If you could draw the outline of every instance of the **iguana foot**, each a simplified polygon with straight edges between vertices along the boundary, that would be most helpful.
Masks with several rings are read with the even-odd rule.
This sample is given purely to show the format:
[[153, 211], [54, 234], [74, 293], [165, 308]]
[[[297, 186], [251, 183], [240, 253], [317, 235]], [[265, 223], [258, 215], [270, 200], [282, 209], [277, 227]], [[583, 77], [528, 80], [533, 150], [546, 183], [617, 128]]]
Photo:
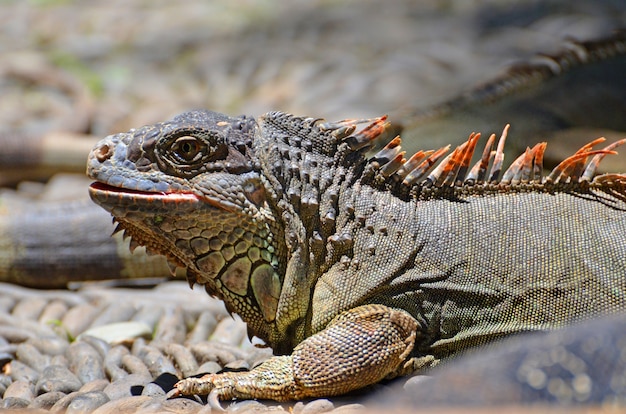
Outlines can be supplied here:
[[218, 404], [218, 400], [237, 398], [255, 398], [281, 401], [324, 396], [339, 395], [377, 382], [398, 371], [407, 360], [414, 344], [418, 322], [405, 312], [378, 305], [366, 305], [341, 313], [323, 330], [300, 343], [289, 356], [275, 356], [248, 372], [229, 372], [217, 374], [208, 374], [200, 378], [183, 379], [175, 385], [177, 391], [172, 395], [208, 395], [211, 405]]
[[402, 366], [400, 366], [396, 372], [390, 374], [386, 379], [392, 379], [398, 377], [407, 376], [415, 373], [433, 368], [439, 364], [440, 360], [436, 358], [432, 355], [425, 355], [427, 356], [415, 357], [411, 358], [405, 362]]

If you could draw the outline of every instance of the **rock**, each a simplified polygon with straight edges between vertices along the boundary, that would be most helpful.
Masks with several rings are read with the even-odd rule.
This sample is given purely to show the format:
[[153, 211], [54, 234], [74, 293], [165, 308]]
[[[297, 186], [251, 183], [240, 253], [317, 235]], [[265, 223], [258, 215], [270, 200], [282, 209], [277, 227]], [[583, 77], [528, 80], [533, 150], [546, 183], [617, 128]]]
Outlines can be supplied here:
[[38, 395], [48, 392], [59, 391], [66, 393], [77, 391], [81, 388], [82, 383], [66, 366], [58, 365], [50, 365], [44, 369], [35, 387], [36, 391]]
[[67, 407], [66, 414], [74, 414], [91, 413], [101, 406], [105, 404], [110, 401], [109, 397], [104, 392], [100, 391], [90, 391], [92, 392], [82, 393], [75, 397]]

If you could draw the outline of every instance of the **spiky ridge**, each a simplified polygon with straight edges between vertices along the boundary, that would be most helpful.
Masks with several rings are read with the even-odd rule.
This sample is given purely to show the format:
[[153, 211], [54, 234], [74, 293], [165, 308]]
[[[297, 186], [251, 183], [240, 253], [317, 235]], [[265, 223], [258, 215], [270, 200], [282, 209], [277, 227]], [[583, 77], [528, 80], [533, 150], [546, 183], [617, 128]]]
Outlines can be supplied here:
[[[553, 169], [547, 176], [543, 176], [543, 158], [547, 144], [543, 142], [527, 149], [503, 172], [505, 143], [510, 127], [506, 124], [495, 148], [496, 137], [493, 133], [489, 138], [478, 161], [470, 168], [471, 162], [480, 137], [480, 133], [470, 133], [468, 140], [460, 145], [444, 158], [450, 149], [450, 145], [435, 150], [419, 151], [407, 160], [401, 146], [401, 137], [396, 137], [369, 159], [368, 165], [363, 174], [363, 180], [379, 188], [386, 188], [401, 197], [415, 197], [420, 199], [441, 198], [461, 198], [477, 195], [523, 192], [566, 192], [590, 197], [611, 205], [612, 198], [604, 198], [601, 193], [626, 202], [626, 174], [597, 174], [598, 167], [605, 155], [616, 154], [615, 148], [626, 143], [626, 138], [613, 143], [601, 149], [594, 150], [593, 147], [605, 141], [605, 138], [598, 138], [585, 145]], [[362, 151], [371, 147], [373, 141], [382, 133], [387, 125], [385, 116], [373, 120], [363, 129], [343, 138], [353, 151]], [[356, 124], [341, 127], [353, 131]]]
[[[450, 152], [451, 145], [432, 150], [421, 150], [406, 159], [400, 136], [395, 137], [386, 146], [369, 158], [364, 157], [385, 134], [389, 126], [386, 116], [372, 119], [351, 119], [334, 122], [326, 122], [320, 119], [302, 118], [280, 112], [265, 114], [265, 121], [274, 127], [265, 145], [281, 147], [275, 155], [276, 162], [275, 175], [281, 177], [281, 183], [276, 182], [297, 205], [313, 198], [316, 207], [319, 194], [324, 193], [339, 176], [345, 176], [347, 170], [352, 170], [363, 182], [382, 190], [386, 190], [403, 199], [417, 198], [422, 200], [439, 198], [456, 199], [482, 195], [524, 192], [565, 192], [597, 200], [618, 208], [617, 200], [626, 201], [626, 173], [597, 175], [599, 164], [606, 155], [616, 154], [615, 148], [626, 143], [626, 138], [615, 142], [601, 149], [592, 149], [606, 138], [598, 138], [585, 145], [558, 165], [547, 175], [543, 175], [543, 159], [547, 145], [544, 141], [527, 149], [504, 170], [504, 150], [510, 125], [505, 126], [497, 143], [495, 133], [490, 136], [477, 162], [471, 166], [481, 133], [472, 133], [466, 141]], [[306, 157], [308, 164], [299, 165]], [[281, 129], [281, 134], [275, 135], [276, 129]], [[316, 160], [313, 169], [311, 160]]]

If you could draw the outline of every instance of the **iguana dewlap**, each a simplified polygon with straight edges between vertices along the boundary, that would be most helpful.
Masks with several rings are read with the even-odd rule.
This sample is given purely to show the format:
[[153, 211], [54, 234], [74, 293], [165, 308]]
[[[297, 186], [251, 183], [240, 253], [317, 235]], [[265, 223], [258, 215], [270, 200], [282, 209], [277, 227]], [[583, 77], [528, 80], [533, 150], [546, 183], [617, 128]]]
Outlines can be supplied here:
[[184, 379], [176, 385], [180, 394], [210, 394], [210, 399], [248, 398], [291, 399], [342, 394], [392, 376], [404, 374], [456, 352], [516, 332], [557, 328], [572, 322], [626, 310], [626, 174], [594, 174], [597, 164], [625, 139], [599, 150], [592, 149], [601, 139], [582, 148], [546, 176], [541, 176], [545, 142], [527, 150], [502, 174], [502, 156], [507, 127], [497, 145], [492, 135], [483, 151], [475, 151], [480, 135], [472, 134], [468, 141], [443, 158], [448, 148], [419, 152], [407, 160], [397, 137], [373, 157], [366, 154], [372, 142], [386, 127], [385, 117], [366, 122], [350, 120], [333, 123], [272, 112], [258, 118], [232, 117], [207, 111], [193, 111], [166, 122], [106, 137], [92, 150], [87, 165], [92, 199], [112, 214], [135, 245], [144, 245], [150, 250], [167, 256], [173, 267], [185, 266], [190, 283], [200, 283], [246, 321], [251, 335], [261, 337], [279, 355], [248, 372], [211, 374], [199, 379]]

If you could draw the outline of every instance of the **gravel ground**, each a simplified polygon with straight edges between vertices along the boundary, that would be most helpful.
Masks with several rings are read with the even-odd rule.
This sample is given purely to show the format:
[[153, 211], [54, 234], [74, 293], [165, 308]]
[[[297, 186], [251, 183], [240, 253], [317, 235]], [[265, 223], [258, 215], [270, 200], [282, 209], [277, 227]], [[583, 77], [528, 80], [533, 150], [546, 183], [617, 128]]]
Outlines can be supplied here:
[[[626, 4], [622, 1], [466, 1], [394, 1], [382, 3], [373, 0], [289, 2], [240, 0], [211, 2], [154, 0], [146, 3], [117, 0], [4, 0], [0, 6], [0, 132], [17, 130], [36, 135], [58, 130], [103, 135], [166, 119], [186, 109], [202, 107], [233, 114], [244, 113], [257, 114], [276, 109], [333, 119], [374, 116], [408, 107], [417, 108], [437, 103], [501, 72], [509, 64], [537, 53], [555, 51], [564, 37], [588, 38], [601, 36], [626, 23]], [[38, 291], [0, 284], [0, 358], [3, 368], [0, 378], [0, 408], [30, 408], [41, 411], [95, 412], [208, 412], [208, 407], [189, 399], [166, 400], [162, 389], [149, 383], [160, 374], [190, 375], [227, 368], [250, 368], [270, 354], [249, 344], [243, 323], [228, 316], [222, 305], [183, 283], [170, 282], [153, 288], [117, 289], [94, 284], [77, 291]], [[231, 411], [280, 410], [307, 413], [356, 409], [362, 397], [358, 396], [293, 404], [242, 402], [224, 405]], [[141, 396], [130, 396], [130, 386], [145, 385]]]
[[[0, 285], [0, 356], [3, 367], [0, 379], [1, 408], [35, 408], [43, 410], [77, 412], [92, 411], [101, 406], [98, 412], [115, 412], [131, 406], [149, 412], [157, 412], [164, 409], [188, 412], [200, 410], [203, 406], [198, 402], [185, 399], [166, 400], [164, 391], [150, 382], [161, 374], [168, 373], [181, 377], [228, 368], [250, 368], [269, 356], [272, 350], [255, 348], [247, 339], [244, 323], [229, 316], [220, 301], [208, 298], [202, 290], [191, 290], [184, 282], [168, 282], [151, 289], [113, 289], [93, 285], [76, 292], [66, 291], [39, 291], [8, 285]], [[140, 395], [131, 397], [131, 386], [146, 386]]]
[[[0, 283], [0, 360], [2, 367], [0, 378], [0, 409], [32, 409], [36, 411], [117, 413], [123, 411], [148, 413], [168, 411], [191, 413], [211, 410], [203, 402], [183, 398], [167, 400], [164, 389], [172, 389], [152, 383], [153, 379], [166, 374], [182, 377], [228, 369], [250, 369], [271, 355], [271, 349], [256, 347], [247, 339], [245, 325], [240, 319], [229, 316], [222, 303], [207, 296], [202, 289], [190, 290], [185, 282], [167, 282], [150, 289], [108, 288], [102, 285], [90, 284], [78, 291], [49, 290], [39, 291]], [[268, 402], [245, 401], [223, 404], [229, 412], [290, 410], [305, 413], [325, 412], [334, 408], [337, 412], [363, 408], [358, 402], [367, 396], [365, 394], [333, 400], [322, 399], [293, 404], [279, 404]], [[133, 387], [141, 387], [132, 394]]]

